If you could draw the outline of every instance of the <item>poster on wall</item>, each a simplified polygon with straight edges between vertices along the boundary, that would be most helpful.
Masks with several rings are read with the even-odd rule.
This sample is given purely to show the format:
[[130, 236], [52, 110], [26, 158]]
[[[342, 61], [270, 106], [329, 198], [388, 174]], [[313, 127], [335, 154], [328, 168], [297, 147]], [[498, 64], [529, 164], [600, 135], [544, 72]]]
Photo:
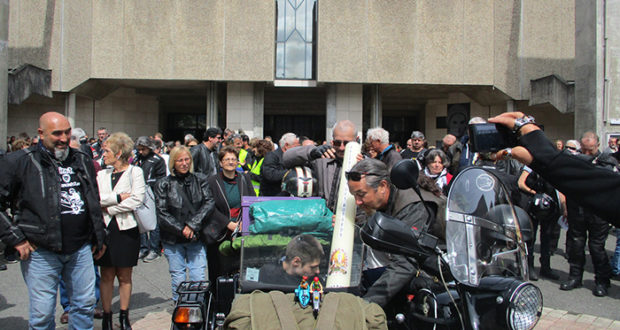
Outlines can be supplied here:
[[467, 127], [468, 122], [470, 117], [470, 103], [460, 103], [458, 104], [448, 104], [447, 113], [447, 123], [448, 133], [454, 135], [458, 138], [462, 137], [466, 133]]

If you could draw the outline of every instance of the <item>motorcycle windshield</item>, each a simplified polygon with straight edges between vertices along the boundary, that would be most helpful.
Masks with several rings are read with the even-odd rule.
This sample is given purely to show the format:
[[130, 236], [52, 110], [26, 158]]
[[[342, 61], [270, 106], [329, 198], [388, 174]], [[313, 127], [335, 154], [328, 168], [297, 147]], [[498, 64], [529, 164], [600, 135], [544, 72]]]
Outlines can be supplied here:
[[[319, 278], [320, 283], [327, 289], [327, 280], [329, 271], [336, 272], [343, 272], [349, 276], [349, 281], [339, 287], [344, 290], [356, 288], [360, 286], [362, 267], [363, 245], [359, 235], [359, 228], [355, 227], [351, 251], [344, 248], [335, 252], [331, 251], [332, 239], [332, 233], [311, 233], [303, 234], [286, 232], [265, 234], [254, 234], [236, 238], [240, 254], [240, 267], [239, 284], [241, 293], [250, 293], [255, 290], [261, 290], [265, 291], [274, 290], [291, 293], [300, 286], [303, 276], [307, 276], [307, 283], [313, 281], [315, 276]], [[344, 251], [350, 251], [350, 255]], [[299, 260], [294, 256], [300, 256]]]
[[460, 282], [472, 286], [478, 286], [482, 277], [492, 275], [515, 276], [523, 279], [527, 278], [526, 249], [522, 239], [518, 222], [508, 192], [496, 175], [486, 169], [478, 167], [472, 167], [466, 169], [455, 178], [450, 189], [448, 197], [448, 206], [446, 212], [446, 224], [447, 260], [454, 278]]

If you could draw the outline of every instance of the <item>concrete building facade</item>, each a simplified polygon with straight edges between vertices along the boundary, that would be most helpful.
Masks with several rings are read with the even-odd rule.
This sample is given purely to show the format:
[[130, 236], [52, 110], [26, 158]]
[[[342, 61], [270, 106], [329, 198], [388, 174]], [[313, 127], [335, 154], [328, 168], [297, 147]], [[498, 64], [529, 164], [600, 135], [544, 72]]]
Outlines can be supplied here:
[[[68, 114], [75, 127], [83, 127], [90, 135], [101, 126], [113, 131], [124, 131], [135, 137], [163, 131], [165, 140], [180, 138], [184, 133], [198, 133], [212, 125], [242, 130], [251, 136], [272, 135], [275, 139], [288, 130], [318, 140], [329, 139], [330, 128], [337, 120], [350, 119], [364, 130], [381, 125], [391, 132], [391, 139], [403, 143], [414, 129], [424, 131], [431, 145], [450, 131], [456, 132], [470, 116], [488, 117], [509, 110], [522, 110], [536, 116], [551, 138], [572, 138], [587, 126], [602, 133], [614, 130], [612, 119], [620, 118], [619, 92], [607, 97], [608, 122], [596, 124], [603, 108], [579, 105], [578, 69], [579, 24], [596, 27], [601, 14], [618, 16], [618, 2], [597, 0], [593, 17], [578, 14], [591, 1], [537, 0], [494, 1], [442, 0], [359, 1], [355, 0], [290, 0], [136, 1], [51, 0], [45, 1], [9, 1], [7, 68], [15, 70], [28, 64], [50, 74], [47, 97], [33, 93], [8, 106], [7, 113], [0, 112], [7, 135], [36, 132], [38, 115], [51, 109]], [[613, 59], [606, 64], [618, 76], [617, 36], [606, 50]], [[16, 74], [10, 78], [27, 85], [30, 78]], [[607, 91], [617, 86], [606, 83]]]

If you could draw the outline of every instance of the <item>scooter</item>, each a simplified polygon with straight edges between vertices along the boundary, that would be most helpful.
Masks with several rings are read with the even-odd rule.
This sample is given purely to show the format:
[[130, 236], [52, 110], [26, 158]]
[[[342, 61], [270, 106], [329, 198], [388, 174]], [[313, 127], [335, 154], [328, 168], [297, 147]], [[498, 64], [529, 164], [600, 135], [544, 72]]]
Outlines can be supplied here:
[[[454, 178], [449, 191], [446, 212], [445, 246], [436, 237], [426, 232], [416, 232], [399, 220], [377, 211], [360, 231], [362, 241], [374, 249], [415, 258], [421, 270], [408, 286], [400, 299], [395, 299], [386, 310], [391, 329], [532, 329], [540, 318], [543, 306], [543, 297], [539, 288], [528, 282], [527, 253], [525, 234], [531, 233], [531, 224], [525, 211], [512, 205], [506, 188], [492, 171], [479, 167], [473, 167], [464, 170]], [[391, 181], [400, 189], [417, 189], [417, 167], [411, 160], [404, 160], [394, 166], [391, 172]]]

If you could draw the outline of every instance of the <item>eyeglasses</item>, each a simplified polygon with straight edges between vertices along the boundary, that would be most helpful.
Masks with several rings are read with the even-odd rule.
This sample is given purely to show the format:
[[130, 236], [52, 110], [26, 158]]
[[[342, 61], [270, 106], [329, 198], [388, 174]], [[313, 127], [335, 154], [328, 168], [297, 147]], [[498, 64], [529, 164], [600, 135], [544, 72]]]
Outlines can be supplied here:
[[175, 160], [175, 163], [181, 163], [190, 162], [191, 160], [191, 159], [187, 157], [188, 158], [179, 158]]
[[336, 147], [340, 147], [341, 145], [345, 146], [350, 142], [352, 141], [338, 140], [332, 140], [333, 145]]
[[360, 181], [363, 176], [383, 176], [383, 175], [375, 173], [367, 172], [361, 172], [347, 171], [349, 172], [345, 172], [345, 177], [348, 181], [349, 180], [356, 182]]

